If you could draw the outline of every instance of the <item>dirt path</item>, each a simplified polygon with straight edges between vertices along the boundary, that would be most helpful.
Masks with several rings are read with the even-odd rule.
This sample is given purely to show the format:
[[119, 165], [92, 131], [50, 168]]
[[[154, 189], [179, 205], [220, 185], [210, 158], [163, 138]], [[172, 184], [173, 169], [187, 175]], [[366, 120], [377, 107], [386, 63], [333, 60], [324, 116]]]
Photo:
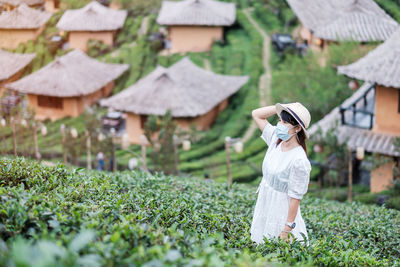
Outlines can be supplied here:
[[141, 23], [141, 27], [139, 28], [138, 35], [139, 37], [147, 33], [148, 29], [148, 23], [149, 17], [147, 16], [145, 17], [144, 17]]
[[[250, 9], [245, 9], [247, 10], [242, 10], [248, 19], [256, 29], [261, 35], [263, 39], [263, 65], [266, 72], [260, 77], [259, 82], [259, 88], [260, 106], [266, 106], [272, 104], [270, 97], [271, 87], [271, 73], [269, 64], [270, 56], [270, 51], [271, 39], [257, 23], [251, 16]], [[243, 136], [242, 141], [245, 142], [252, 136], [254, 132], [257, 128], [256, 124], [253, 121], [249, 128]]]
[[209, 60], [205, 58], [206, 59], [203, 59], [204, 64], [204, 68], [209, 71], [212, 71], [210, 61]]

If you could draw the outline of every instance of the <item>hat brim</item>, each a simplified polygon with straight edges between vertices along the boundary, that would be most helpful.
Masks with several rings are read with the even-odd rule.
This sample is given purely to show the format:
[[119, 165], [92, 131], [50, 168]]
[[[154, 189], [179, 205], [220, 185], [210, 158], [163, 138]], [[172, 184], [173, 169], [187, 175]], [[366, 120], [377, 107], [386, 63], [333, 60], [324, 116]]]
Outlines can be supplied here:
[[296, 118], [297, 116], [293, 114], [293, 112], [286, 108], [285, 104], [283, 104], [278, 103], [275, 105], [277, 114], [280, 117], [281, 112], [284, 110], [290, 114], [299, 124], [303, 130], [307, 139], [310, 137], [308, 132], [304, 126], [302, 124], [302, 122], [301, 122]]

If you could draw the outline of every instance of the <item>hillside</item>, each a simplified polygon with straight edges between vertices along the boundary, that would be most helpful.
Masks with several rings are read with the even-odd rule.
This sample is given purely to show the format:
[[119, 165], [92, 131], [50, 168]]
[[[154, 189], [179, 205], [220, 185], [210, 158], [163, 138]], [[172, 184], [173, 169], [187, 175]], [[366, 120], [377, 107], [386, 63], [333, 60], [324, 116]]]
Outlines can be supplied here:
[[[190, 151], [179, 150], [179, 171], [201, 177], [206, 172], [215, 180], [222, 181], [226, 180], [226, 164], [224, 146], [225, 136], [242, 137], [247, 133], [251, 135], [244, 145], [244, 153], [232, 155], [232, 170], [233, 180], [240, 182], [256, 182], [260, 175], [260, 167], [265, 151], [263, 142], [259, 137], [260, 131], [247, 132], [252, 123], [251, 110], [262, 105], [280, 102], [300, 101], [307, 105], [314, 103], [321, 103], [312, 107], [312, 122], [316, 121], [327, 112], [351, 93], [347, 88], [347, 78], [338, 77], [333, 66], [348, 63], [364, 54], [374, 46], [360, 50], [357, 45], [332, 45], [333, 60], [328, 62], [328, 66], [324, 68], [319, 67], [316, 56], [312, 54], [302, 58], [290, 55], [284, 59], [278, 58], [271, 47], [270, 62], [262, 62], [263, 54], [269, 45], [262, 37], [275, 31], [289, 32], [299, 24], [289, 6], [273, 0], [269, 5], [261, 5], [262, 1], [237, 1], [237, 21], [233, 27], [226, 29], [225, 43], [215, 43], [211, 51], [206, 53], [188, 53], [191, 60], [200, 66], [221, 74], [236, 75], [250, 75], [250, 81], [236, 94], [230, 98], [230, 104], [218, 117], [211, 129], [199, 134], [200, 140], [193, 143]], [[140, 7], [140, 1], [129, 8], [129, 15], [124, 27], [118, 35], [116, 46], [112, 48], [96, 43], [89, 45], [89, 56], [112, 63], [129, 63], [131, 68], [118, 80], [113, 93], [117, 93], [131, 85], [154, 69], [157, 65], [170, 66], [185, 55], [162, 56], [158, 54], [160, 44], [149, 42], [150, 35], [158, 31], [160, 26], [155, 22], [156, 15], [153, 6]], [[86, 119], [82, 115], [76, 118], [68, 118], [46, 123], [48, 134], [44, 137], [39, 135], [39, 149], [45, 159], [62, 160], [62, 149], [60, 128], [61, 124], [78, 129], [79, 137], [75, 140], [70, 138], [68, 156], [72, 164], [85, 166], [86, 154], [84, 147], [85, 139]], [[37, 52], [38, 54], [31, 67], [27, 69], [25, 75], [33, 72], [45, 65], [55, 57], [67, 53], [48, 41], [57, 30], [55, 26], [63, 12], [55, 13], [37, 43], [31, 42], [18, 48], [17, 52]], [[18, 155], [33, 156], [33, 145], [30, 132], [17, 124]], [[130, 157], [139, 157], [140, 147], [133, 144], [128, 150], [118, 149], [116, 153], [119, 169], [127, 168]], [[261, 84], [266, 73], [263, 64], [270, 64], [272, 78], [271, 103], [265, 103], [263, 88], [267, 85]], [[6, 140], [7, 153], [12, 154], [11, 128], [0, 128], [0, 133]], [[64, 1], [65, 6], [72, 8], [83, 6], [86, 2]], [[109, 158], [111, 149], [104, 144], [103, 150]], [[145, 20], [147, 32], [138, 34]], [[307, 86], [307, 93], [303, 94], [303, 86]], [[297, 77], [292, 75], [293, 70], [298, 71]], [[91, 153], [96, 154], [100, 148], [94, 149]], [[257, 24], [253, 24], [249, 18], [253, 18]], [[298, 84], [299, 80], [304, 80], [303, 84]], [[325, 88], [331, 88], [327, 94]], [[317, 167], [312, 173], [318, 173]], [[310, 158], [316, 158], [311, 153]], [[309, 68], [300, 68], [305, 65]], [[307, 72], [310, 67], [313, 71]]]
[[0, 165], [1, 186], [0, 191], [0, 265], [33, 266], [183, 266], [264, 266], [267, 261], [273, 266], [277, 263], [294, 266], [314, 265], [377, 266], [400, 266], [400, 231], [397, 226], [400, 222], [400, 212], [358, 203], [339, 203], [305, 196], [301, 203], [301, 210], [309, 232], [311, 246], [305, 247], [296, 242], [291, 246], [282, 242], [268, 241], [265, 245], [255, 246], [249, 238], [249, 229], [256, 197], [255, 187], [235, 183], [230, 191], [223, 184], [184, 177], [177, 177], [126, 171], [113, 174], [109, 173], [66, 168], [62, 165], [48, 167], [20, 158], [16, 159], [2, 158]]
[[[179, 150], [179, 171], [197, 177], [202, 177], [206, 172], [216, 181], [225, 182], [227, 174], [224, 137], [244, 137], [251, 125], [251, 110], [260, 106], [263, 101], [260, 89], [265, 87], [260, 82], [267, 73], [264, 64], [269, 64], [271, 72], [271, 103], [299, 101], [310, 107], [313, 124], [353, 93], [348, 88], [349, 79], [336, 73], [336, 67], [353, 62], [375, 47], [377, 43], [363, 44], [355, 43], [330, 44], [326, 58], [317, 53], [309, 52], [306, 56], [288, 55], [280, 59], [271, 48], [269, 62], [263, 62], [266, 44], [263, 35], [276, 32], [291, 33], [299, 26], [299, 22], [284, 0], [235, 0], [237, 8], [237, 22], [225, 31], [225, 42], [215, 43], [211, 51], [204, 53], [188, 53], [189, 58], [200, 66], [221, 74], [238, 75], [250, 75], [251, 79], [239, 92], [231, 97], [229, 105], [219, 116], [210, 130], [199, 133], [200, 139], [192, 143], [191, 151]], [[124, 1], [129, 14], [123, 29], [118, 33], [115, 47], [109, 47], [94, 42], [89, 45], [89, 55], [103, 61], [113, 63], [130, 63], [130, 69], [116, 81], [114, 94], [130, 86], [153, 70], [157, 65], [170, 66], [185, 55], [164, 56], [159, 54], [161, 44], [149, 42], [150, 35], [157, 32], [160, 27], [155, 21], [161, 0], [139, 1]], [[85, 132], [87, 127], [85, 115], [74, 118], [65, 118], [54, 122], [46, 121], [48, 135], [38, 137], [39, 148], [44, 160], [62, 161], [62, 149], [60, 127], [63, 123], [68, 127], [77, 129], [79, 135], [77, 139], [68, 138], [68, 157], [71, 164], [81, 166], [86, 165]], [[257, 128], [245, 143], [243, 153], [231, 155], [233, 181], [258, 184], [260, 179], [261, 163], [266, 150], [265, 143], [259, 138], [260, 132]], [[46, 26], [46, 30], [39, 38], [37, 42], [30, 42], [26, 45], [21, 45], [15, 52], [27, 53], [36, 52], [38, 55], [23, 75], [27, 75], [46, 65], [56, 57], [67, 52], [50, 41], [52, 36], [59, 32], [55, 25], [65, 10], [61, 10], [53, 16]], [[17, 125], [17, 151], [20, 156], [33, 157], [32, 132], [21, 125]], [[127, 168], [129, 159], [133, 157], [140, 158], [140, 147], [132, 144], [127, 150], [117, 147], [116, 153], [119, 170]], [[4, 141], [4, 153], [13, 154], [11, 127], [0, 127], [0, 136]], [[397, 1], [378, 0], [377, 3], [396, 20], [400, 19]], [[93, 133], [92, 166], [96, 165], [94, 155], [102, 149], [109, 159], [111, 152], [109, 143], [95, 145], [97, 133]], [[89, 1], [62, 0], [65, 9], [82, 7]], [[318, 155], [313, 150], [313, 143], [308, 143], [309, 158], [323, 163], [327, 155]], [[313, 166], [312, 181], [320, 171], [318, 166]], [[327, 65], [322, 67], [318, 64], [322, 56]], [[144, 24], [148, 25], [146, 32], [138, 33]], [[98, 112], [98, 117], [105, 113], [104, 109]], [[251, 23], [252, 19], [256, 22], [257, 26]], [[148, 167], [153, 167], [151, 160]]]

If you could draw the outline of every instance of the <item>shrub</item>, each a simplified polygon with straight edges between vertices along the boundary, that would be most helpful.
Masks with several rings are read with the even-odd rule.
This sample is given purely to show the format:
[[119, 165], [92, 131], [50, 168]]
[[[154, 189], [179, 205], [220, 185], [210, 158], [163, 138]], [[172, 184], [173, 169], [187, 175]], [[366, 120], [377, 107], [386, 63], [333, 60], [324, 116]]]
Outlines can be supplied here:
[[194, 178], [166, 176], [160, 173], [154, 174], [135, 172], [108, 173], [78, 169], [68, 171], [64, 166], [47, 167], [21, 159], [11, 159], [1, 158], [1, 174], [11, 177], [22, 168], [28, 171], [34, 169], [44, 177], [48, 177], [55, 173], [62, 173], [62, 182], [54, 182], [52, 190], [47, 190], [47, 184], [34, 182], [40, 177], [36, 175], [26, 178], [31, 187], [26, 188], [20, 184], [1, 185], [0, 190], [0, 266], [13, 265], [36, 266], [43, 262], [49, 265], [65, 266], [90, 264], [111, 266], [156, 264], [160, 265], [263, 266], [268, 262], [281, 263], [292, 265], [400, 266], [399, 229], [393, 226], [400, 218], [400, 212], [375, 206], [369, 206], [358, 203], [340, 203], [313, 198], [306, 194], [302, 201], [301, 211], [307, 227], [310, 245], [305, 246], [298, 242], [290, 244], [274, 239], [266, 239], [264, 244], [257, 246], [251, 241], [249, 231], [256, 188], [234, 183], [230, 191], [225, 184], [214, 183], [210, 184]]

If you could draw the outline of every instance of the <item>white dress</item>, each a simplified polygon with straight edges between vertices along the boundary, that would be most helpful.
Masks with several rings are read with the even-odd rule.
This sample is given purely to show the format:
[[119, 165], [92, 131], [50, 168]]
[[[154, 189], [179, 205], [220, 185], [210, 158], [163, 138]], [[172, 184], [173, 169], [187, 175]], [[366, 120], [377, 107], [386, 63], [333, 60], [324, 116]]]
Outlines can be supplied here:
[[[307, 192], [310, 177], [311, 165], [303, 148], [299, 146], [288, 151], [283, 152], [281, 149], [282, 142], [276, 147], [277, 137], [275, 131], [276, 127], [268, 123], [260, 136], [269, 146], [263, 161], [262, 168], [263, 177], [256, 192], [258, 195], [255, 207], [250, 231], [251, 239], [258, 244], [263, 243], [263, 237], [271, 238], [278, 237], [284, 227], [287, 220], [290, 198], [302, 199], [303, 195]], [[291, 231], [296, 239], [304, 242], [301, 232], [308, 238], [308, 236], [305, 223], [301, 215], [300, 204], [299, 206], [295, 220], [296, 227]]]

